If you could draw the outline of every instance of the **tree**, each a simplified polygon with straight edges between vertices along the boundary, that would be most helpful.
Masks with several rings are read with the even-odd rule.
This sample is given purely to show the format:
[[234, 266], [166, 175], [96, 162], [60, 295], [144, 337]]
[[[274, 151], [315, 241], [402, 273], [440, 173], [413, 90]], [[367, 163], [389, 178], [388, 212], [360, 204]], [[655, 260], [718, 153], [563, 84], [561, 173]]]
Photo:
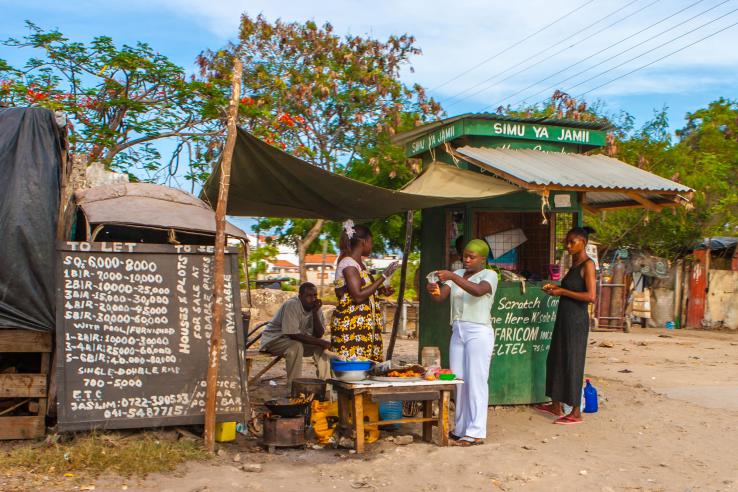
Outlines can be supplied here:
[[[98, 36], [88, 44], [70, 40], [57, 30], [45, 30], [28, 21], [29, 34], [21, 39], [10, 38], [2, 42], [3, 46], [41, 51], [41, 56], [29, 58], [23, 67], [15, 68], [0, 59], [0, 106], [39, 106], [64, 112], [72, 119], [73, 129], [70, 136], [73, 152], [87, 154], [90, 161], [102, 161], [108, 168], [132, 174], [133, 179], [159, 180], [178, 172], [180, 157], [186, 157], [191, 167], [185, 178], [194, 182], [201, 179], [222, 131], [220, 121], [227, 96], [227, 89], [200, 81], [186, 79], [184, 70], [143, 42], [118, 48], [110, 37]], [[175, 139], [177, 143], [167, 165], [153, 143], [162, 139]]]
[[654, 214], [639, 210], [609, 212], [602, 216], [590, 218], [599, 233], [597, 237], [614, 246], [629, 245], [648, 250], [663, 256], [674, 256], [682, 254], [702, 238], [714, 235], [735, 235], [738, 230], [738, 140], [738, 103], [721, 98], [708, 106], [686, 116], [686, 126], [675, 133], [679, 139], [675, 144], [669, 131], [665, 110], [656, 113], [654, 119], [629, 138], [618, 143], [617, 157], [639, 167], [679, 182], [694, 189], [693, 210], [680, 207]]
[[249, 253], [249, 279], [257, 280], [259, 275], [264, 273], [267, 271], [269, 262], [273, 262], [277, 257], [278, 253], [278, 249], [275, 245], [267, 243], [259, 246]]
[[[418, 123], [440, 114], [440, 106], [426, 95], [421, 86], [407, 87], [400, 80], [400, 70], [408, 64], [411, 56], [421, 54], [410, 35], [392, 36], [385, 42], [367, 37], [335, 35], [330, 23], [319, 27], [312, 21], [301, 23], [269, 22], [261, 15], [255, 18], [242, 15], [239, 40], [218, 51], [205, 51], [198, 57], [202, 80], [218, 85], [228, 80], [231, 56], [238, 53], [244, 64], [244, 85], [250, 91], [242, 100], [240, 125], [265, 141], [327, 170], [344, 173], [359, 151], [383, 133], [393, 134], [401, 123], [404, 113], [412, 113]], [[282, 225], [283, 241], [296, 243], [300, 260], [301, 279], [305, 279], [304, 256], [325, 225], [323, 220], [290, 220]]]

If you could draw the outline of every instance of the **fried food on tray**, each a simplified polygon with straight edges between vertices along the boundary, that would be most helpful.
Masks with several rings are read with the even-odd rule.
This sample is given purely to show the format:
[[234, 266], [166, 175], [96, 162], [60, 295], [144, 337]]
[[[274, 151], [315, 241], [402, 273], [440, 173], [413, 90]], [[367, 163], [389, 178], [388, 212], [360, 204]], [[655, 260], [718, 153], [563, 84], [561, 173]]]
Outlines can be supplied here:
[[387, 373], [386, 377], [409, 378], [418, 378], [422, 376], [422, 373], [411, 371], [404, 371], [394, 370]]

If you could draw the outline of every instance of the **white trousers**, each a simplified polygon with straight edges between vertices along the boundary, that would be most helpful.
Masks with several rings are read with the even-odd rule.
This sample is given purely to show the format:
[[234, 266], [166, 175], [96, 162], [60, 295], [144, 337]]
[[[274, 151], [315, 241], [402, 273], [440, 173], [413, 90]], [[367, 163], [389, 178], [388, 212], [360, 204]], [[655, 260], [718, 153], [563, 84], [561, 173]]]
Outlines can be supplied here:
[[462, 321], [455, 321], [452, 326], [453, 331], [450, 343], [450, 367], [454, 374], [465, 381], [462, 385], [457, 386], [455, 404], [455, 427], [453, 433], [460, 437], [467, 436], [481, 439], [486, 438], [489, 389], [488, 384], [491, 358], [493, 353], [495, 340], [494, 331], [490, 326]]

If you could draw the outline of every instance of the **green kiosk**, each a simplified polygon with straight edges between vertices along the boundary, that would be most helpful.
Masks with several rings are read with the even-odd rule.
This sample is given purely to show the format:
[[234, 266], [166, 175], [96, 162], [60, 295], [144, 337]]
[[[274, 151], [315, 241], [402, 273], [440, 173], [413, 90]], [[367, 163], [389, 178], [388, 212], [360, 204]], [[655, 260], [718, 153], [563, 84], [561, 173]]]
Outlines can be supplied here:
[[[598, 122], [537, 118], [515, 118], [492, 114], [466, 114], [425, 125], [396, 136], [394, 141], [405, 146], [407, 157], [422, 160], [424, 170], [434, 166], [449, 166], [502, 180], [517, 187], [518, 191], [493, 198], [467, 201], [458, 205], [429, 208], [422, 210], [422, 231], [421, 282], [433, 270], [459, 268], [459, 246], [473, 238], [485, 238], [491, 247], [490, 264], [512, 273], [504, 275], [499, 284], [492, 313], [496, 340], [490, 379], [490, 404], [527, 404], [546, 401], [545, 388], [546, 359], [553, 329], [558, 299], [546, 295], [541, 288], [545, 282], [558, 279], [565, 273], [566, 261], [562, 261], [564, 235], [571, 227], [582, 223], [584, 210], [592, 212], [625, 207], [644, 207], [655, 211], [689, 201], [688, 188], [602, 154], [588, 154], [605, 146], [608, 126]], [[420, 347], [436, 346], [441, 349], [444, 365], [448, 366], [448, 349], [450, 337], [449, 306], [432, 303], [422, 284], [420, 291], [419, 333]]]

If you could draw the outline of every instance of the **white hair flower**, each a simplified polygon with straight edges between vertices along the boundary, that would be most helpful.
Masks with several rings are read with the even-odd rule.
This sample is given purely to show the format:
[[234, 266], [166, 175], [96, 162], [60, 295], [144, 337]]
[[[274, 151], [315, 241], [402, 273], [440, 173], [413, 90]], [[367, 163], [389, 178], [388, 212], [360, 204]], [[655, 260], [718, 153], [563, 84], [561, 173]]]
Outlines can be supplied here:
[[347, 220], [343, 222], [343, 228], [346, 234], [349, 239], [352, 239], [355, 233], [354, 224], [353, 220], [349, 219], [347, 219]]

